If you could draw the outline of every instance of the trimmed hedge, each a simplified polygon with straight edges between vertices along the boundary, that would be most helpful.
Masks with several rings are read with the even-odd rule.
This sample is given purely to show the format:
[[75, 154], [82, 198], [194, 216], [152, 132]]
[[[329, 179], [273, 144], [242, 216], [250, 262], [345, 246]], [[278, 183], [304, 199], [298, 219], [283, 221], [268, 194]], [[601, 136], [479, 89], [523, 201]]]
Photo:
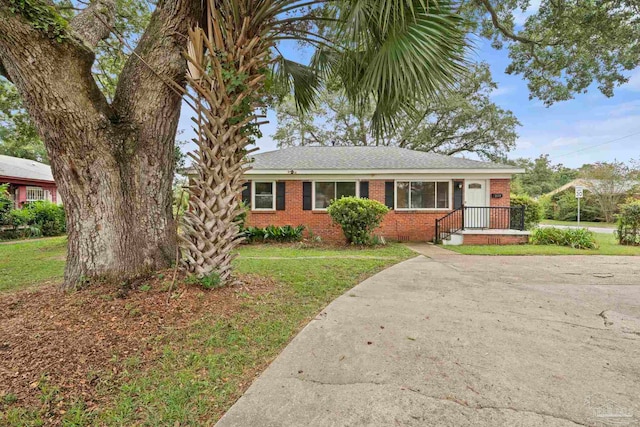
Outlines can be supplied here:
[[[525, 207], [524, 219], [525, 227], [528, 230], [537, 227], [541, 220], [543, 215], [542, 208], [538, 202], [530, 197], [525, 195], [511, 195], [510, 201], [511, 207], [521, 206]], [[512, 218], [512, 222], [516, 222], [516, 218]]]
[[389, 210], [385, 205], [377, 201], [355, 197], [343, 197], [339, 199], [332, 201], [327, 210], [334, 223], [340, 225], [348, 242], [357, 245], [366, 245], [372, 243], [372, 233], [380, 224], [385, 215]]

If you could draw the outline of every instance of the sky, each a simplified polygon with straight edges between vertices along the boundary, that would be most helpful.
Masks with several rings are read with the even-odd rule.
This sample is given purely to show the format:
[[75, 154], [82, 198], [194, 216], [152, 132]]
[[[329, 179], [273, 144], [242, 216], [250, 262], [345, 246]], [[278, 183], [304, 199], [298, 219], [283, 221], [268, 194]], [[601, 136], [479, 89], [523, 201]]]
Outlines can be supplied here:
[[[518, 136], [516, 149], [507, 154], [509, 158], [526, 157], [533, 158], [547, 153], [553, 164], [561, 163], [569, 167], [578, 167], [586, 163], [617, 160], [626, 162], [632, 159], [640, 160], [640, 68], [631, 72], [629, 82], [617, 88], [612, 98], [607, 98], [594, 86], [585, 94], [576, 95], [574, 99], [557, 103], [547, 108], [539, 99], [530, 100], [526, 81], [517, 75], [508, 75], [504, 71], [510, 62], [507, 50], [494, 50], [488, 41], [480, 40], [475, 43], [475, 50], [470, 56], [471, 60], [488, 62], [498, 87], [492, 94], [492, 100], [501, 107], [512, 111], [522, 124], [517, 130]], [[278, 126], [274, 111], [268, 111], [268, 119], [270, 123], [262, 127], [263, 137], [256, 142], [261, 152], [278, 149], [271, 137]], [[185, 106], [181, 115], [180, 127], [183, 132], [178, 139], [187, 140], [193, 136], [190, 119], [191, 111]], [[310, 53], [292, 44], [283, 47], [283, 53], [291, 59], [304, 61]], [[182, 148], [187, 151], [194, 148], [194, 144], [188, 144]], [[528, 13], [523, 13], [517, 18], [524, 19]]]

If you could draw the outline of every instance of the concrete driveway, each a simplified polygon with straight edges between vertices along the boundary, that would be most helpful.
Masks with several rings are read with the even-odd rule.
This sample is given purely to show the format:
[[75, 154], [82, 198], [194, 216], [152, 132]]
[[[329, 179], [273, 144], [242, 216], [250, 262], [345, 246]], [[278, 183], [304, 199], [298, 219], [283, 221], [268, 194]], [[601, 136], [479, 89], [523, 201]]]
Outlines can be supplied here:
[[436, 247], [424, 245], [416, 248], [430, 257], [420, 256], [392, 267], [367, 280], [333, 302], [301, 332], [220, 421], [217, 426], [468, 426], [640, 426], [640, 257], [559, 256], [551, 257], [487, 257], [458, 255]]

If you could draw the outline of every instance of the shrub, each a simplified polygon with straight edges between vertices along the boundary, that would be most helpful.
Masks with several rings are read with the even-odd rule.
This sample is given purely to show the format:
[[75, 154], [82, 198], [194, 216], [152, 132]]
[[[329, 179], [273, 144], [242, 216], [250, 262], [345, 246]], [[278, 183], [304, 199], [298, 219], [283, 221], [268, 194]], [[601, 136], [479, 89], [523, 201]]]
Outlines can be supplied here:
[[[577, 200], [574, 191], [565, 191], [557, 199], [554, 211], [553, 219], [561, 221], [577, 221]], [[581, 202], [581, 221], [598, 221], [602, 219], [602, 213], [595, 200], [590, 196], [588, 192], [585, 192], [585, 196]]]
[[30, 212], [33, 218], [33, 220], [28, 224], [38, 227], [41, 231], [43, 236], [55, 236], [64, 234], [66, 231], [66, 221], [64, 209], [60, 206], [48, 201], [39, 201], [30, 203], [21, 210]]
[[538, 199], [543, 219], [554, 219], [554, 204], [551, 197], [543, 196]]
[[4, 184], [0, 186], [0, 225], [4, 223], [4, 216], [12, 209], [13, 205], [13, 201], [8, 191], [8, 184]]
[[385, 205], [375, 200], [365, 199], [354, 197], [345, 197], [332, 201], [327, 210], [334, 223], [340, 225], [346, 238], [349, 243], [360, 245], [371, 244], [371, 234], [380, 224], [385, 215], [389, 210]]
[[[512, 207], [521, 206], [525, 207], [524, 216], [525, 216], [524, 221], [525, 229], [531, 229], [536, 227], [542, 219], [542, 209], [539, 203], [530, 197], [525, 195], [511, 195], [510, 203]], [[518, 223], [521, 218], [519, 217], [520, 213], [516, 210], [512, 210], [512, 214], [511, 223]]]
[[630, 199], [627, 202], [619, 206], [620, 213], [617, 216], [617, 225], [616, 236], [620, 244], [625, 245], [629, 245], [640, 246], [640, 200]]
[[301, 225], [296, 227], [290, 225], [280, 226], [270, 225], [264, 228], [254, 227], [246, 227], [243, 232], [246, 239], [250, 242], [263, 241], [286, 242], [294, 242], [302, 240], [303, 234], [305, 227]]
[[566, 246], [578, 249], [596, 249], [597, 247], [594, 233], [586, 229], [581, 228], [577, 229], [564, 229], [552, 227], [548, 227], [546, 228], [539, 228], [534, 231], [531, 237], [531, 243], [538, 245], [553, 245]]

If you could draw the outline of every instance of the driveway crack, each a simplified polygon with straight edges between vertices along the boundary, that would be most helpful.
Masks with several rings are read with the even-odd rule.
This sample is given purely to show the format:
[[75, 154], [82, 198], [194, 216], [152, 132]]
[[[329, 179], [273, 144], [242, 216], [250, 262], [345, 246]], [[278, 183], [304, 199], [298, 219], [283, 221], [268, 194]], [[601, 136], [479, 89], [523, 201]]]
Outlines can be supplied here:
[[471, 405], [465, 401], [451, 397], [436, 396], [424, 393], [416, 388], [381, 382], [371, 381], [362, 381], [334, 382], [317, 380], [309, 378], [291, 377], [297, 380], [304, 382], [308, 382], [321, 385], [334, 386], [364, 385], [389, 386], [399, 387], [401, 390], [405, 390], [433, 400], [452, 403], [465, 408], [473, 410], [485, 410], [508, 411], [526, 414], [532, 414], [569, 422], [575, 425], [588, 427], [588, 425], [569, 418], [543, 411], [538, 411], [521, 409], [510, 407], [504, 407], [500, 406], [479, 404]]
[[463, 407], [474, 410], [486, 410], [509, 411], [527, 414], [533, 414], [545, 417], [550, 417], [559, 420], [567, 421], [579, 426], [583, 426], [588, 427], [588, 425], [569, 418], [557, 415], [544, 411], [537, 411], [513, 408], [514, 407], [505, 407], [490, 405], [481, 405], [483, 404], [470, 405], [465, 401], [453, 398], [429, 395], [421, 392], [417, 389], [408, 387], [404, 387], [404, 389], [420, 395], [437, 401], [450, 402]]

